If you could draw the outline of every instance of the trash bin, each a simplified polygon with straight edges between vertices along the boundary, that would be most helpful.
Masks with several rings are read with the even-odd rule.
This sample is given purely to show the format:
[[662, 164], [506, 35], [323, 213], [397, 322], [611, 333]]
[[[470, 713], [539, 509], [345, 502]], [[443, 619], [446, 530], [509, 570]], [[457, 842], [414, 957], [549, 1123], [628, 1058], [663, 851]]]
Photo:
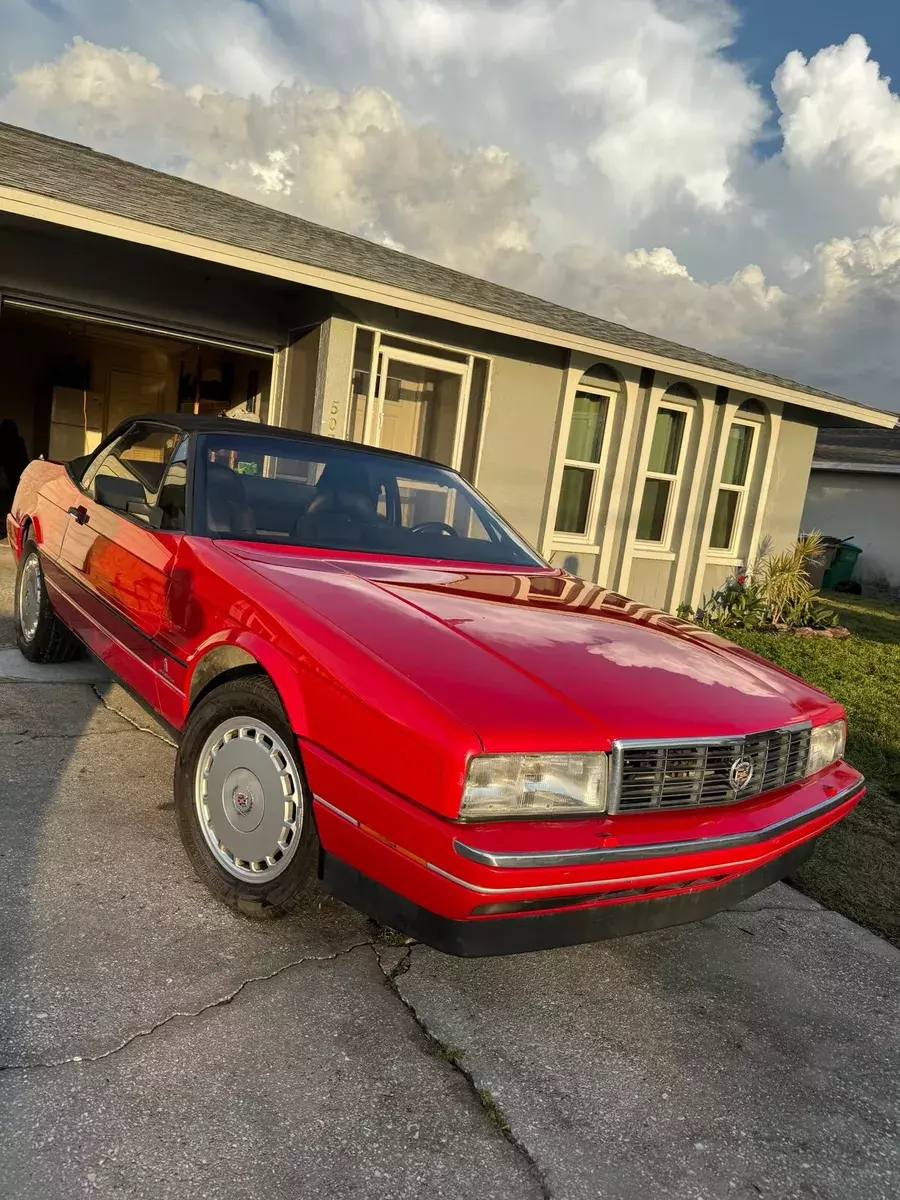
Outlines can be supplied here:
[[842, 542], [837, 548], [831, 564], [825, 572], [823, 580], [823, 589], [830, 591], [834, 591], [840, 583], [848, 582], [852, 579], [858, 558], [862, 552], [862, 548], [850, 542]]
[[818, 590], [822, 588], [826, 572], [832, 565], [835, 556], [842, 543], [839, 538], [825, 536], [823, 540], [823, 550], [821, 556], [815, 561], [808, 564], [806, 570], [807, 576], [812, 587]]

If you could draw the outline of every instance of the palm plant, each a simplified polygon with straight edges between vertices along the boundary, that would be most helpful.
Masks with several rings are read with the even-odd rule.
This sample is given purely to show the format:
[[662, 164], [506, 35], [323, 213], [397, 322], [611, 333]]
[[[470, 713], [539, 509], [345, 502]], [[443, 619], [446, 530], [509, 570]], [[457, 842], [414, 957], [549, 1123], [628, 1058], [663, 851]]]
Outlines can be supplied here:
[[815, 600], [817, 593], [809, 580], [808, 568], [822, 558], [826, 547], [823, 536], [818, 530], [801, 537], [793, 547], [781, 553], [765, 557], [759, 562], [754, 581], [772, 624], [777, 626], [783, 623], [787, 614], [793, 614], [801, 611]]

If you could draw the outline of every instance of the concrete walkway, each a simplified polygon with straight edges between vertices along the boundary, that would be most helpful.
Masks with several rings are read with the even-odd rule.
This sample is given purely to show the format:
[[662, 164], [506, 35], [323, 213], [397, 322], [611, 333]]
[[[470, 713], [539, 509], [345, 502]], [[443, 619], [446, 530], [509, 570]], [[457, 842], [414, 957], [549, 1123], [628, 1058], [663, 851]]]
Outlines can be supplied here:
[[[900, 952], [780, 884], [736, 910], [695, 926], [594, 946], [510, 959], [459, 962], [418, 946], [397, 945], [363, 917], [323, 897], [290, 922], [249, 922], [216, 905], [194, 879], [177, 839], [171, 802], [172, 747], [160, 730], [102, 674], [91, 682], [0, 679], [0, 1192], [5, 1200], [59, 1200], [83, 1196], [234, 1200], [361, 1197], [596, 1200], [804, 1198], [879, 1200], [900, 1194]], [[9, 551], [0, 545], [0, 650], [11, 647]]]

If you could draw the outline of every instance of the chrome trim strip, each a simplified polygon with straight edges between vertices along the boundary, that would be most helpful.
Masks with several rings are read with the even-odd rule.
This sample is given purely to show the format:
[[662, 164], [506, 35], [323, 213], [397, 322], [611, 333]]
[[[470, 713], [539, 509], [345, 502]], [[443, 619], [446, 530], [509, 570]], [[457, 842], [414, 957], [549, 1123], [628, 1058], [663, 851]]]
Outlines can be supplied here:
[[[481, 896], [500, 898], [513, 896], [532, 895], [536, 897], [577, 894], [595, 889], [602, 889], [613, 883], [613, 890], [638, 886], [652, 886], [658, 882], [671, 882], [672, 888], [677, 888], [683, 880], [696, 877], [697, 868], [687, 868], [663, 879], [653, 872], [611, 881], [607, 879], [576, 881], [529, 886], [509, 885], [499, 888], [490, 887], [474, 884], [430, 863], [425, 863], [426, 867], [435, 874], [469, 891]], [[755, 865], [752, 859], [728, 865], [729, 874], [739, 874]]]
[[314, 802], [322, 806], [354, 826], [359, 826], [360, 822], [355, 818], [324, 799], [320, 795], [313, 794], [313, 798]]
[[454, 848], [461, 857], [485, 866], [507, 869], [521, 869], [575, 866], [649, 858], [664, 857], [743, 847], [759, 843], [792, 830], [839, 807], [864, 788], [865, 780], [861, 779], [835, 795], [799, 813], [755, 831], [674, 842], [548, 852], [522, 853], [488, 852], [454, 839]]
[[[804, 721], [754, 732], [693, 738], [687, 737], [660, 739], [616, 739], [611, 744], [611, 760], [608, 780], [607, 815], [617, 814], [620, 795], [624, 755], [626, 750], [638, 748], [656, 749], [683, 746], [711, 746], [751, 740], [762, 737], [812, 729], [812, 721]], [[709, 807], [723, 807], [696, 805], [697, 810], [705, 810]]]

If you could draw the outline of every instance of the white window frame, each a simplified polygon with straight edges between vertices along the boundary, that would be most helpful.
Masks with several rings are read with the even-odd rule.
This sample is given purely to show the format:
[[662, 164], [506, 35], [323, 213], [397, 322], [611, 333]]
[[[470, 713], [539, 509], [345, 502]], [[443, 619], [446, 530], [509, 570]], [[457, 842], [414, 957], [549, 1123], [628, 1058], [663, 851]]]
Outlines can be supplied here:
[[[673, 529], [674, 517], [679, 506], [684, 477], [684, 470], [691, 438], [695, 406], [690, 404], [682, 404], [664, 397], [655, 408], [645, 431], [646, 466], [642, 476], [640, 488], [636, 494], [635, 531], [635, 549], [646, 555], [655, 553], [672, 556]], [[649, 470], [649, 460], [658, 416], [661, 411], [672, 411], [684, 414], [685, 420], [675, 475]], [[651, 478], [669, 481], [671, 485], [662, 536], [660, 541], [643, 540], [637, 537], [640, 520], [640, 514], [647, 483]]]
[[439, 371], [459, 378], [459, 400], [454, 431], [452, 455], [449, 465], [457, 470], [460, 466], [469, 400], [471, 376], [471, 355], [463, 364], [412, 351], [380, 346], [378, 352], [375, 374], [378, 381], [376, 392], [368, 406], [364, 428], [364, 443], [374, 446], [380, 446], [386, 396], [391, 363], [405, 363]]
[[[559, 439], [556, 467], [557, 485], [554, 490], [551, 531], [553, 548], [564, 550], [574, 547], [599, 550], [598, 530], [603, 487], [602, 483], [607, 467], [609, 446], [615, 415], [615, 405], [619, 392], [613, 388], [582, 382], [575, 387], [564, 428]], [[607, 403], [606, 418], [598, 462], [589, 462], [566, 457], [575, 400], [579, 392], [605, 398]], [[582, 534], [558, 530], [556, 524], [562, 492], [565, 467], [571, 467], [592, 470], [593, 476], [584, 530]]]
[[[756, 461], [764, 419], [750, 416], [738, 416], [731, 421], [723, 432], [722, 457], [718, 477], [711, 499], [707, 553], [708, 558], [713, 561], [725, 560], [734, 561], [739, 555], [744, 529], [748, 496], [753, 481]], [[742, 426], [750, 429], [752, 436], [745, 481], [743, 485], [729, 484], [723, 482], [728, 442], [733, 426]], [[731, 540], [728, 547], [714, 547], [711, 542], [719, 496], [722, 490], [740, 493], [732, 530]]]
[[[388, 332], [366, 325], [356, 325], [354, 332], [354, 348], [359, 332], [372, 332], [374, 337], [363, 423], [362, 444], [378, 447], [383, 420], [383, 409], [389, 360], [404, 362], [460, 376], [460, 394], [451, 467], [458, 470], [461, 466], [471, 398], [471, 385], [475, 356], [464, 350]], [[477, 355], [488, 364], [485, 403], [476, 449], [476, 470], [479, 461], [492, 372], [493, 360], [483, 355]], [[462, 356], [463, 361], [427, 354], [429, 346]], [[407, 348], [382, 344], [382, 336], [389, 336], [407, 343]], [[353, 414], [348, 404], [347, 417], [347, 437]], [[353, 366], [351, 362], [348, 390], [349, 396], [352, 379]]]

